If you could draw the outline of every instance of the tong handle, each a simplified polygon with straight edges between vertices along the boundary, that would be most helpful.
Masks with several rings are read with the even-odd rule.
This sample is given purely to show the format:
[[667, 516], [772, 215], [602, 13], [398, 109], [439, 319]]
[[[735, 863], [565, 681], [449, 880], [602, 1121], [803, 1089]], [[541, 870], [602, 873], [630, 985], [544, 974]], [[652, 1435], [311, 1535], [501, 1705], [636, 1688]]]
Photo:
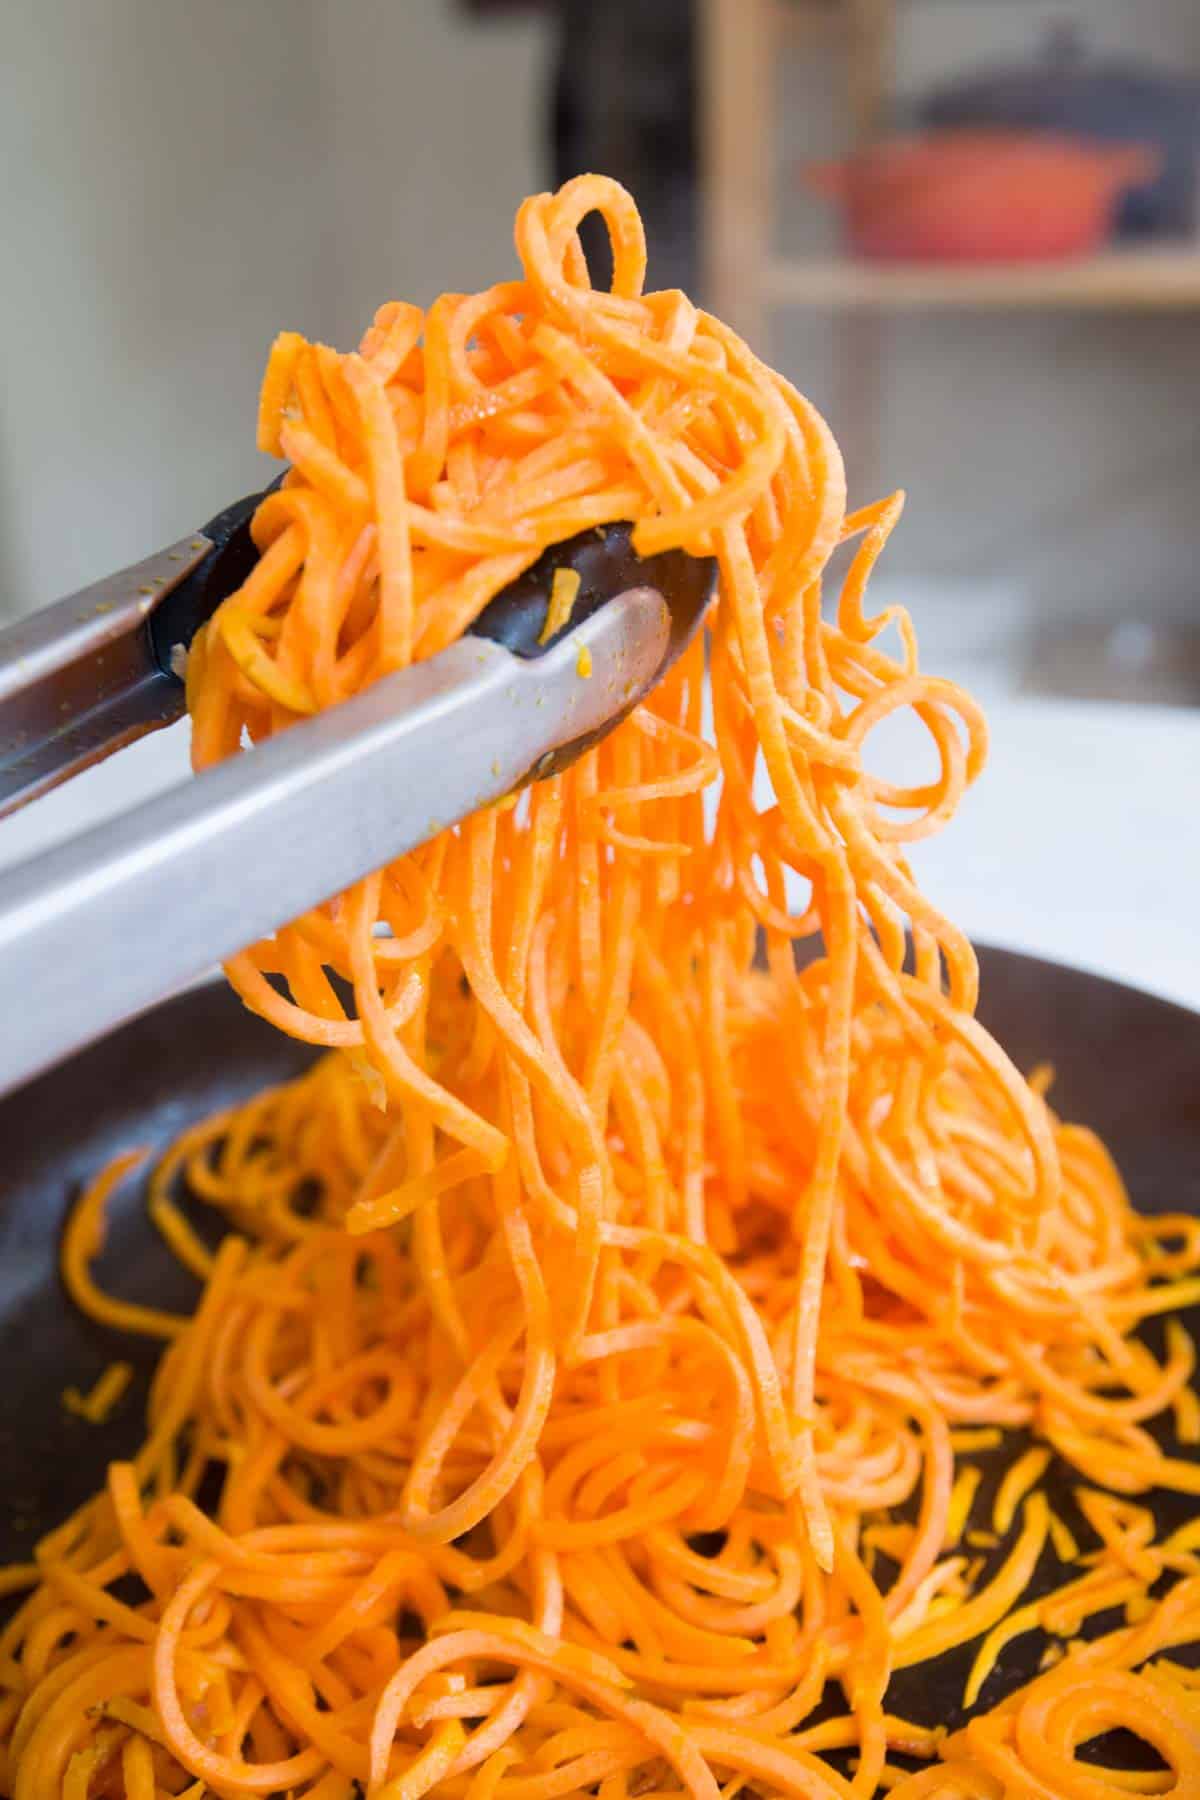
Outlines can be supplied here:
[[184, 687], [171, 658], [176, 644], [186, 649], [198, 625], [243, 581], [257, 557], [248, 526], [262, 496], [256, 493], [227, 507], [198, 532], [0, 631], [0, 819], [141, 735], [174, 722], [183, 713]]
[[183, 711], [183, 684], [159, 666], [150, 646], [148, 619], [164, 592], [201, 565], [214, 548], [207, 538], [193, 536], [20, 620], [0, 633], [0, 818], [138, 736], [173, 722]]

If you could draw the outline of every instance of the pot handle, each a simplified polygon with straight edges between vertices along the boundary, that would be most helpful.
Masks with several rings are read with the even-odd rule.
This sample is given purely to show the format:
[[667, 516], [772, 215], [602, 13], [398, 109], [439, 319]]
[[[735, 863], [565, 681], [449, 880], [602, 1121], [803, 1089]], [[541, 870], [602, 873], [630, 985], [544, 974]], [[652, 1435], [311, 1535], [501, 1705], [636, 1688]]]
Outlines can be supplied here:
[[1115, 186], [1120, 190], [1148, 185], [1157, 179], [1162, 172], [1164, 161], [1162, 150], [1148, 144], [1129, 144], [1115, 147], [1107, 154], [1106, 163]]

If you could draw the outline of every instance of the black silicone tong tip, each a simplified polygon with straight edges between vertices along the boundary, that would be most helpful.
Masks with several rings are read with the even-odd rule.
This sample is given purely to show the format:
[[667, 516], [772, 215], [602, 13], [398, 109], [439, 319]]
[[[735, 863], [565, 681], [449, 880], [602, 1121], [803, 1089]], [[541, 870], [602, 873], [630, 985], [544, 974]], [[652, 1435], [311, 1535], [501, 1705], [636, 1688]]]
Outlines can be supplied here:
[[212, 549], [200, 564], [166, 593], [150, 615], [147, 624], [153, 658], [164, 675], [179, 680], [174, 652], [188, 648], [197, 631], [210, 619], [222, 602], [241, 587], [260, 557], [251, 535], [251, 521], [261, 501], [282, 483], [282, 475], [268, 489], [232, 503], [197, 533], [212, 544]]
[[[470, 629], [473, 634], [494, 640], [525, 660], [539, 657], [612, 598], [635, 587], [652, 587], [667, 601], [671, 622], [669, 645], [654, 680], [661, 678], [690, 642], [716, 589], [716, 561], [672, 549], [643, 559], [632, 548], [633, 525], [625, 521], [589, 529], [548, 548], [525, 573], [514, 580], [485, 607]], [[202, 529], [213, 548], [201, 563], [165, 595], [149, 617], [148, 626], [155, 662], [164, 674], [177, 678], [174, 651], [187, 645], [225, 599], [242, 585], [259, 558], [250, 531], [253, 515], [265, 494], [256, 494], [233, 503]], [[559, 632], [541, 643], [554, 575], [558, 569], [574, 570], [581, 583], [569, 617]]]
[[[580, 533], [549, 547], [525, 573], [506, 586], [482, 611], [471, 628], [472, 633], [496, 641], [523, 658], [535, 658], [551, 649], [571, 630], [619, 594], [641, 586], [656, 589], [666, 600], [671, 618], [671, 636], [657, 679], [672, 665], [690, 641], [715, 590], [717, 571], [715, 559], [694, 557], [678, 549], [643, 558], [633, 550], [633, 526], [627, 522], [616, 522]], [[544, 643], [540, 641], [555, 573], [564, 568], [579, 575], [580, 585], [567, 622]]]
[[[564, 636], [619, 594], [638, 588], [654, 588], [666, 600], [671, 632], [662, 661], [651, 679], [627, 695], [603, 726], [582, 736], [545, 758], [535, 771], [538, 780], [561, 772], [599, 741], [634, 709], [684, 651], [698, 629], [717, 586], [717, 565], [713, 557], [699, 558], [675, 549], [642, 559], [632, 547], [633, 525], [623, 521], [588, 530], [548, 548], [524, 574], [511, 583], [486, 606], [471, 627], [472, 633], [496, 641], [523, 659], [535, 659], [553, 648]], [[541, 642], [555, 572], [570, 569], [580, 576], [580, 585], [567, 622], [545, 642]]]

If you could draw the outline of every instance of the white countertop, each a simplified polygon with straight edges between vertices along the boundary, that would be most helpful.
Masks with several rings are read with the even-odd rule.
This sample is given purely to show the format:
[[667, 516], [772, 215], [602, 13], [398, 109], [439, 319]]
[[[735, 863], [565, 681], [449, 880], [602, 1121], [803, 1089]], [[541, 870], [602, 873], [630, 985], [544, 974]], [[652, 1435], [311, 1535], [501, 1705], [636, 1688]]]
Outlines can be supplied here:
[[[914, 848], [913, 861], [929, 896], [974, 937], [1112, 976], [1200, 1010], [1200, 827], [1200, 711], [992, 696], [976, 681], [992, 727], [991, 763], [944, 835]], [[0, 825], [0, 867], [135, 803], [187, 774], [187, 727], [182, 725], [142, 741]], [[916, 745], [898, 740], [887, 749], [891, 767], [915, 766]]]
[[977, 940], [1033, 953], [1119, 979], [1200, 1010], [1200, 711], [1084, 702], [1012, 699], [988, 704], [992, 738], [989, 764], [944, 835], [914, 848], [913, 863], [926, 891]]

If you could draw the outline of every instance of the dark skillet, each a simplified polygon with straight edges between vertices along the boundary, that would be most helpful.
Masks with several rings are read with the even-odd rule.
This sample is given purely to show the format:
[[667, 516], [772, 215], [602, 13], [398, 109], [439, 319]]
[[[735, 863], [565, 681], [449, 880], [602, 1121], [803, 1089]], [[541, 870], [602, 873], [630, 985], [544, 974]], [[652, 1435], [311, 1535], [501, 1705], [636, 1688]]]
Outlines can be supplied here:
[[[134, 1144], [161, 1150], [188, 1122], [305, 1067], [313, 1054], [251, 1016], [221, 984], [212, 984], [164, 1005], [0, 1102], [0, 1355], [6, 1376], [0, 1396], [0, 1455], [5, 1475], [0, 1517], [0, 1559], [24, 1559], [36, 1537], [97, 1489], [108, 1460], [131, 1453], [142, 1438], [142, 1401], [158, 1349], [89, 1324], [77, 1315], [58, 1284], [57, 1239], [68, 1201], [111, 1153]], [[1049, 1058], [1058, 1067], [1053, 1099], [1061, 1115], [1097, 1127], [1117, 1158], [1138, 1207], [1147, 1212], [1200, 1211], [1200, 1016], [1110, 981], [1009, 952], [984, 949], [982, 1018], [1023, 1069]], [[125, 1294], [169, 1307], [189, 1305], [196, 1290], [145, 1226], [139, 1195], [127, 1188], [113, 1203], [110, 1241], [99, 1270]], [[895, 1678], [888, 1710], [930, 1724], [960, 1723], [962, 1687], [972, 1648]], [[107, 1427], [96, 1428], [65, 1413], [60, 1395], [69, 1383], [84, 1387], [117, 1355], [136, 1363], [138, 1383]], [[985, 1708], [1034, 1672], [1044, 1641], [1034, 1633], [1012, 1643], [983, 1691]], [[1023, 1439], [981, 1458], [986, 1477], [974, 1518], [986, 1527], [996, 1482]], [[1069, 1498], [1074, 1478], [1057, 1469], [1049, 1480], [1053, 1501], [1085, 1543], [1090, 1539]], [[1167, 1495], [1155, 1508], [1167, 1529], [1196, 1511], [1194, 1499]], [[1047, 1553], [1029, 1595], [1060, 1584], [1063, 1572]], [[1187, 1321], [1200, 1338], [1200, 1308]]]

